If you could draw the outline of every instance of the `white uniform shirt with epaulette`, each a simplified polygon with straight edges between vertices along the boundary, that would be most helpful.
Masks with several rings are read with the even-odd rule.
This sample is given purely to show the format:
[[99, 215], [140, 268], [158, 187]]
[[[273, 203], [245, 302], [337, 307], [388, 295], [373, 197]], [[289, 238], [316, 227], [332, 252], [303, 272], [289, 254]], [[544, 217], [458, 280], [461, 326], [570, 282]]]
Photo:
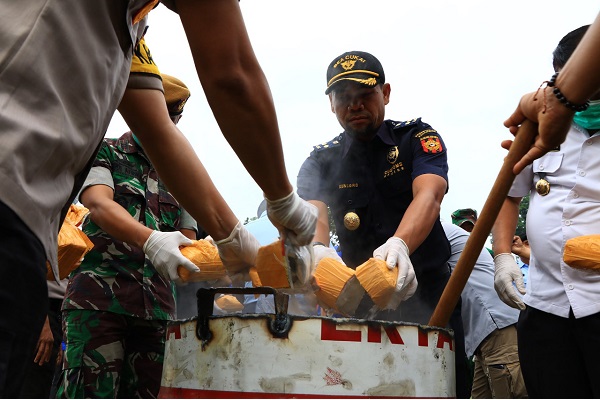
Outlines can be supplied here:
[[[524, 302], [531, 307], [562, 317], [568, 317], [571, 307], [576, 318], [582, 318], [600, 312], [600, 274], [570, 268], [563, 260], [564, 245], [567, 240], [579, 236], [600, 233], [600, 141], [600, 133], [589, 136], [585, 129], [573, 124], [564, 142], [557, 151], [552, 151], [535, 161], [517, 176], [509, 193], [510, 197], [522, 197], [531, 193], [526, 223], [527, 234], [532, 253], [529, 268], [529, 278]], [[535, 185], [542, 178], [548, 182], [550, 190], [545, 196], [535, 191]]]

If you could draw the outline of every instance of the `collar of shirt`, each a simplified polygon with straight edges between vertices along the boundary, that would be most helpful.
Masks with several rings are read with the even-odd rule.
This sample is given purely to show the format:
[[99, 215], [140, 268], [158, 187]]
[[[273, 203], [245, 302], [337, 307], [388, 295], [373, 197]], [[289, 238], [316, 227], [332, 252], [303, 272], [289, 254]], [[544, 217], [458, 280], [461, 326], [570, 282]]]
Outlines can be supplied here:
[[391, 128], [387, 124], [385, 120], [380, 126], [376, 134], [371, 141], [365, 142], [360, 141], [355, 139], [345, 131], [344, 132], [345, 140], [341, 143], [343, 143], [342, 157], [346, 157], [349, 151], [352, 146], [361, 146], [366, 145], [372, 142], [378, 138], [382, 142], [387, 145], [395, 145], [391, 135]]

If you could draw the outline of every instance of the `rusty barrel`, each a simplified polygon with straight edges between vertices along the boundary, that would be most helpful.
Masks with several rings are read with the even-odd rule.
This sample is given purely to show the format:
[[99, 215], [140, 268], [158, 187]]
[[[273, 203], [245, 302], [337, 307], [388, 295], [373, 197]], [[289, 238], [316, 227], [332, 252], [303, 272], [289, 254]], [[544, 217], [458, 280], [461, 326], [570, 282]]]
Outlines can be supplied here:
[[202, 295], [209, 299], [215, 294], [201, 295], [198, 290], [199, 315], [195, 318], [170, 323], [167, 336], [160, 398], [350, 398], [363, 397], [442, 398], [455, 397], [454, 344], [452, 331], [416, 324], [340, 318], [295, 316], [287, 314], [286, 295], [269, 288], [263, 288], [276, 296], [275, 314], [238, 314], [223, 316], [212, 316], [212, 303], [201, 306]]

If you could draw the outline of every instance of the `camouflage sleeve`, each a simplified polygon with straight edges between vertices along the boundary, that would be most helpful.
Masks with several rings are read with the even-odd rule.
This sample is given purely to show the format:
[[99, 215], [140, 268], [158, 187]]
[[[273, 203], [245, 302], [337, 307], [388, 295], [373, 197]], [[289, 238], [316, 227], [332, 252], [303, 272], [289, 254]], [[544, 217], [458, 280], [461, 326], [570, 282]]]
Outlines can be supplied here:
[[178, 229], [188, 229], [193, 230], [198, 233], [198, 226], [196, 220], [183, 208], [181, 208], [180, 222], [179, 225]]
[[82, 190], [87, 187], [95, 185], [105, 185], [111, 187], [114, 192], [115, 187], [113, 179], [110, 171], [106, 168], [97, 166], [92, 168], [89, 173], [83, 186]]
[[112, 175], [112, 166], [113, 152], [104, 140], [91, 168], [89, 173], [84, 182], [77, 196], [77, 199], [86, 188], [90, 186], [102, 184], [111, 187], [114, 192], [115, 187]]

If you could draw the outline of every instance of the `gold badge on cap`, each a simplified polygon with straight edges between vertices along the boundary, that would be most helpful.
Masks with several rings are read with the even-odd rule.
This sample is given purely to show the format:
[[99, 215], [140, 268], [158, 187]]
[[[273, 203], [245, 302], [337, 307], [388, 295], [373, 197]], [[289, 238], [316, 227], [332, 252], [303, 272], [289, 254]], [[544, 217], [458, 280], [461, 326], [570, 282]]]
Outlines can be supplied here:
[[354, 212], [350, 211], [351, 212], [346, 213], [344, 217], [344, 226], [349, 230], [353, 231], [357, 229], [359, 227], [360, 223], [360, 219], [358, 215]]
[[535, 188], [538, 194], [542, 196], [546, 196], [549, 193], [550, 189], [550, 184], [546, 179], [542, 178], [536, 183]]

